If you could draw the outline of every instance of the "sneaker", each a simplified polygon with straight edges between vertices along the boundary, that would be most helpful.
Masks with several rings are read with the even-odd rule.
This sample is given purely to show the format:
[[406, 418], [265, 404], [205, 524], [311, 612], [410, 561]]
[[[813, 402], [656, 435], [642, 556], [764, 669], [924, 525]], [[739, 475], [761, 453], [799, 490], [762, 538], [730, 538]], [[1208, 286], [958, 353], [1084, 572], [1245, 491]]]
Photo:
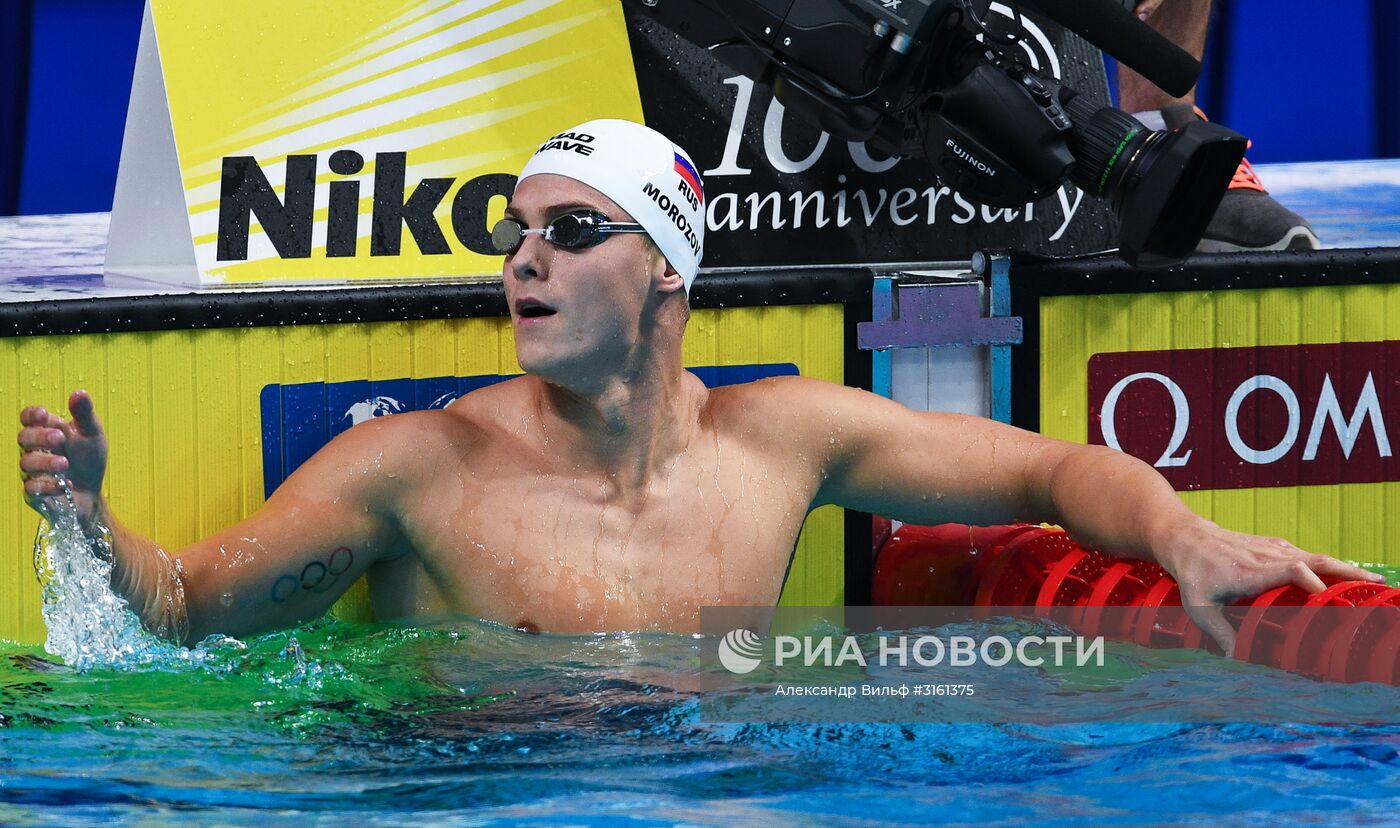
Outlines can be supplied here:
[[[1252, 251], [1310, 250], [1320, 248], [1320, 243], [1312, 228], [1306, 220], [1277, 202], [1266, 190], [1248, 160], [1242, 160], [1222, 200], [1195, 250], [1208, 253]], [[1208, 120], [1200, 109], [1187, 103], [1164, 108], [1160, 113], [1167, 128], [1178, 128], [1192, 119]]]

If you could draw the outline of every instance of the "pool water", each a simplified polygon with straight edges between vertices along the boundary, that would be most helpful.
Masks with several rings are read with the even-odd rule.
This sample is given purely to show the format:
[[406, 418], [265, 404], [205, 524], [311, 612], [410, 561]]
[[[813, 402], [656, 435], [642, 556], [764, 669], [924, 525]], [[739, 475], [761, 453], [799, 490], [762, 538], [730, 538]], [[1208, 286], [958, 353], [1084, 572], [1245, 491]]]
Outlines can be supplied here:
[[[0, 643], [0, 824], [77, 825], [109, 822], [230, 824], [779, 824], [974, 823], [978, 824], [1301, 823], [1388, 823], [1400, 809], [1400, 725], [1357, 727], [1159, 724], [1042, 725], [918, 724], [715, 724], [701, 715], [700, 698], [727, 690], [680, 691], [706, 681], [697, 638], [675, 635], [534, 636], [482, 622], [463, 621], [415, 628], [320, 621], [296, 631], [209, 647], [198, 664], [168, 662], [133, 670], [71, 670], [37, 648]], [[1157, 682], [1180, 682], [1214, 657], [1138, 650]], [[1030, 703], [1055, 703], [1049, 684]]]

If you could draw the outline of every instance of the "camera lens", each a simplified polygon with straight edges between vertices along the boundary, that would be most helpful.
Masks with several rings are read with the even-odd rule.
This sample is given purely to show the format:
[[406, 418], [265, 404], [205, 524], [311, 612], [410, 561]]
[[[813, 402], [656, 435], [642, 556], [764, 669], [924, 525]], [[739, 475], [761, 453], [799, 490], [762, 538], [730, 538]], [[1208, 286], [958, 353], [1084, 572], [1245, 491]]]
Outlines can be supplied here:
[[1120, 222], [1120, 256], [1133, 265], [1158, 266], [1176, 263], [1192, 252], [1217, 208], [1246, 149], [1246, 140], [1235, 132], [1205, 121], [1193, 122], [1174, 132], [1151, 130], [1126, 113], [1112, 108], [1096, 108], [1081, 96], [1073, 96], [1065, 103], [1074, 124], [1069, 142], [1076, 160], [1070, 171], [1070, 179], [1089, 194], [1108, 200]]
[[1151, 164], [1154, 154], [1144, 154], [1143, 149], [1164, 134], [1151, 130], [1126, 113], [1112, 108], [1092, 109], [1073, 105], [1084, 100], [1077, 95], [1068, 107], [1075, 127], [1071, 142], [1077, 162], [1069, 173], [1075, 184], [1093, 196], [1107, 199], [1117, 209], [1124, 193], [1121, 184], [1132, 172], [1134, 178], [1141, 175], [1139, 164]]

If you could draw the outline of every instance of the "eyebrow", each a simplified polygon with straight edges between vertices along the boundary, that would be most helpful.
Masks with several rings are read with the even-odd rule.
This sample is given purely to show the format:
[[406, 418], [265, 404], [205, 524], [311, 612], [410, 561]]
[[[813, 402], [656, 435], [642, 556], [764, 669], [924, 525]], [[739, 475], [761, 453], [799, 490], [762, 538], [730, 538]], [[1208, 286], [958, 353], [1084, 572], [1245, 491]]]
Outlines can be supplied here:
[[[547, 222], [560, 215], [575, 210], [584, 209], [597, 211], [601, 209], [596, 205], [583, 202], [568, 202], [549, 206], [544, 209], [545, 222]], [[518, 219], [522, 217], [519, 211], [511, 203], [505, 209], [505, 215]]]

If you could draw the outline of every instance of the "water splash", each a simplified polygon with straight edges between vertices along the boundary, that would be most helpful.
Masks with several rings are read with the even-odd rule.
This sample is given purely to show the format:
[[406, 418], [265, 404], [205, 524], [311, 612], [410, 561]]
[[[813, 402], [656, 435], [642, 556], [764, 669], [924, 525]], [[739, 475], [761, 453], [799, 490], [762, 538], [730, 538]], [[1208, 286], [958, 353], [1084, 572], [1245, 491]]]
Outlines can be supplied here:
[[126, 600], [112, 590], [113, 553], [108, 528], [99, 523], [94, 526], [96, 537], [91, 537], [81, 527], [71, 487], [64, 475], [57, 476], [63, 496], [52, 501], [49, 517], [41, 524], [35, 543], [34, 566], [42, 591], [42, 615], [47, 628], [46, 651], [80, 672], [95, 668], [129, 669], [153, 666], [168, 668], [204, 664], [203, 646], [191, 650], [161, 639], [144, 628]]
[[[285, 688], [299, 686], [318, 692], [324, 689], [327, 678], [344, 678], [347, 674], [345, 668], [340, 664], [332, 662], [327, 665], [308, 657], [295, 634], [288, 634], [286, 644], [277, 657], [282, 664], [276, 669], [265, 672], [263, 676], [268, 685]], [[287, 663], [291, 663], [291, 673], [285, 673]]]

